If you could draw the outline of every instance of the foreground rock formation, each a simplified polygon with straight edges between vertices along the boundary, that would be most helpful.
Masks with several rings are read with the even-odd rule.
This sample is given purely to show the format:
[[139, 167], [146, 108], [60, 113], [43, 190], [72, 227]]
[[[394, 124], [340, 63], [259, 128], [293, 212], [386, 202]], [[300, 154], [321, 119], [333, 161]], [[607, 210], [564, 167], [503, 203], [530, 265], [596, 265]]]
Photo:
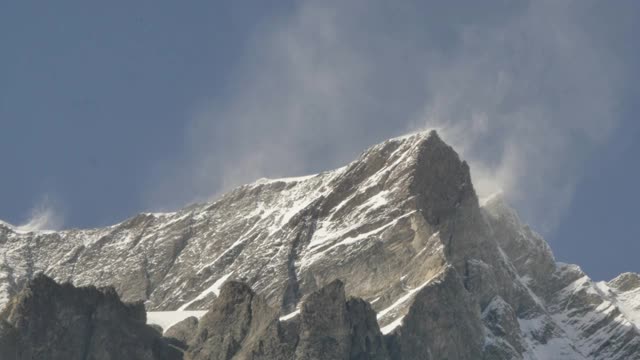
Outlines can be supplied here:
[[[639, 302], [637, 275], [629, 273], [608, 283], [594, 283], [577, 266], [557, 263], [544, 240], [520, 221], [499, 195], [480, 202], [473, 188], [469, 167], [434, 131], [392, 139], [368, 149], [357, 160], [342, 168], [309, 177], [261, 181], [237, 188], [212, 203], [195, 205], [174, 213], [140, 215], [119, 224], [103, 229], [23, 233], [9, 226], [0, 225], [0, 302], [7, 302], [38, 272], [78, 285], [113, 286], [125, 301], [145, 301], [149, 310], [210, 310], [208, 316], [224, 323], [233, 321], [225, 311], [213, 311], [222, 304], [215, 299], [229, 296], [222, 284], [235, 279], [248, 284], [260, 297], [240, 288], [230, 293], [243, 307], [233, 307], [235, 316], [252, 320], [233, 327], [232, 335], [216, 333], [204, 316], [197, 326], [201, 341], [186, 340], [184, 328], [179, 340], [196, 358], [216, 343], [237, 356], [258, 350], [238, 344], [254, 344], [255, 334], [274, 333], [279, 340], [261, 348], [291, 354], [290, 336], [298, 336], [294, 354], [317, 354], [312, 332], [305, 332], [305, 301], [336, 279], [344, 280], [344, 292], [369, 302], [384, 338], [383, 356], [404, 359], [640, 359]], [[371, 349], [377, 338], [374, 333], [347, 346], [348, 332], [339, 332], [350, 320], [335, 314], [335, 346], [324, 346], [340, 356], [355, 349]], [[267, 319], [293, 313], [299, 309], [301, 333], [286, 321], [271, 322]], [[347, 302], [347, 308], [367, 314], [366, 305]], [[253, 309], [268, 309], [253, 318]], [[358, 329], [368, 333], [371, 324]]]
[[[367, 303], [360, 299], [346, 299], [342, 282], [335, 281], [308, 296], [301, 306], [300, 312], [286, 319], [279, 319], [277, 311], [269, 307], [263, 298], [252, 291], [246, 284], [233, 281], [225, 284], [220, 294], [211, 307], [188, 337], [184, 359], [268, 359], [331, 360], [335, 359], [390, 360], [383, 337], [375, 320], [375, 313]], [[189, 322], [193, 319], [187, 319], [182, 323], [176, 324], [173, 328], [183, 328], [185, 322]]]
[[101, 359], [169, 360], [182, 358], [180, 352], [168, 344], [157, 331], [146, 325], [146, 313], [142, 304], [125, 304], [121, 302], [113, 288], [97, 289], [93, 287], [76, 288], [69, 284], [59, 285], [46, 276], [38, 275], [0, 313], [0, 359], [7, 360], [46, 359], [50, 360]]
[[226, 283], [208, 311], [200, 320], [188, 318], [168, 329], [166, 338], [145, 323], [145, 312], [141, 304], [126, 304], [121, 302], [113, 289], [77, 288], [69, 284], [60, 285], [44, 275], [38, 275], [0, 314], [0, 357], [4, 360], [43, 359], [57, 360], [112, 359], [150, 360], [207, 359], [257, 359], [369, 360], [389, 360], [387, 346], [376, 321], [375, 313], [367, 303], [360, 299], [346, 298], [343, 283], [337, 280], [308, 296], [301, 306], [301, 310], [286, 319], [279, 319], [278, 312], [267, 305], [265, 299], [255, 293], [244, 283], [232, 281]]

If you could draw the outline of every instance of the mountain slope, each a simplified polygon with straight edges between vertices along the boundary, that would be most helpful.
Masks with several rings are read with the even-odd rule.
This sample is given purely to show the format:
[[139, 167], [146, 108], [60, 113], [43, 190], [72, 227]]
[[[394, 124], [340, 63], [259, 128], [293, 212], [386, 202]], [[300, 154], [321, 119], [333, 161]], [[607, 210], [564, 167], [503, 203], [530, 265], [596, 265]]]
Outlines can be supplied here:
[[47, 233], [22, 233], [0, 223], [0, 302], [6, 301], [38, 272], [79, 285], [113, 285], [125, 301], [145, 300], [148, 310], [192, 310], [209, 308], [225, 280], [244, 280], [283, 315], [295, 312], [302, 298], [337, 279], [345, 280], [345, 293], [366, 299], [377, 313], [378, 323], [390, 342], [392, 355], [400, 358], [422, 353], [427, 358], [477, 359], [478, 352], [488, 359], [640, 359], [640, 335], [637, 315], [638, 293], [626, 280], [597, 285], [575, 266], [557, 264], [546, 242], [526, 226], [498, 195], [479, 205], [466, 163], [434, 133], [419, 133], [386, 141], [367, 150], [355, 161], [340, 169], [308, 177], [261, 181], [235, 189], [212, 203], [195, 205], [172, 214], [143, 214], [108, 228]]

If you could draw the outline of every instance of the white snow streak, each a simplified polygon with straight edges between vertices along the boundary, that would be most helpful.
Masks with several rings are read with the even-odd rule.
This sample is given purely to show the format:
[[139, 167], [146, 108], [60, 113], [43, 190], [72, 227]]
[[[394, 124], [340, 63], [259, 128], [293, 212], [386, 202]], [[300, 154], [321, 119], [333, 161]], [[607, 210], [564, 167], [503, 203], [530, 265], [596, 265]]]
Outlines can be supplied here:
[[195, 302], [204, 298], [210, 293], [213, 292], [217, 296], [219, 296], [220, 290], [221, 287], [224, 283], [233, 273], [228, 273], [217, 280], [212, 286], [205, 290], [192, 300], [182, 305], [178, 310], [181, 311], [185, 310], [188, 306]]

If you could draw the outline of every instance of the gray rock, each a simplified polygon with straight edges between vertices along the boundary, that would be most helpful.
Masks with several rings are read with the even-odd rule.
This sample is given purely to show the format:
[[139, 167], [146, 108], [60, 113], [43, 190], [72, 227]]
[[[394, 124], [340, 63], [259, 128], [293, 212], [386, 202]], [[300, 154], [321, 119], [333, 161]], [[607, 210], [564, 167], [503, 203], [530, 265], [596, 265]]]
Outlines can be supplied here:
[[473, 302], [472, 295], [468, 293], [456, 271], [453, 267], [449, 267], [436, 279], [419, 291], [404, 320], [403, 325], [396, 330], [391, 341], [392, 357], [396, 359], [452, 359], [465, 360], [477, 359], [483, 353], [484, 333], [478, 306]]
[[351, 332], [351, 345], [349, 359], [354, 360], [380, 360], [389, 359], [389, 356], [385, 341], [376, 319], [376, 314], [371, 307], [369, 303], [359, 298], [352, 298], [347, 301], [347, 311]]
[[492, 301], [484, 310], [482, 314], [483, 323], [492, 334], [494, 338], [502, 339], [505, 344], [495, 344], [495, 348], [504, 347], [509, 349], [504, 351], [508, 353], [514, 352], [520, 356], [525, 350], [525, 343], [521, 336], [521, 331], [516, 314], [512, 307], [497, 295]]
[[176, 329], [167, 332], [167, 337], [176, 331], [184, 340], [184, 335], [191, 333], [191, 339], [187, 341], [189, 345], [185, 355], [185, 359], [238, 359], [265, 360], [284, 359], [381, 360], [389, 359], [384, 340], [377, 323], [375, 313], [367, 302], [356, 298], [346, 300], [343, 283], [337, 280], [306, 297], [301, 306], [300, 315], [285, 321], [279, 321], [275, 310], [269, 308], [263, 298], [255, 293], [245, 284], [233, 281], [226, 283], [211, 308], [200, 321], [195, 331], [190, 330], [196, 322], [191, 320], [179, 324]]
[[195, 335], [188, 343], [189, 349], [184, 358], [196, 360], [205, 359], [211, 360], [218, 359], [244, 358], [246, 356], [236, 356], [241, 354], [262, 337], [272, 323], [277, 322], [277, 312], [269, 307], [263, 299], [255, 294], [247, 285], [236, 281], [229, 281], [223, 285], [219, 296], [214, 302], [212, 308], [200, 319]]
[[187, 344], [191, 338], [195, 335], [198, 327], [198, 319], [192, 316], [185, 319], [177, 323], [170, 327], [164, 332], [164, 336], [169, 339], [173, 340], [172, 344], [182, 349], [187, 349]]
[[22, 345], [20, 341], [20, 337], [16, 329], [9, 323], [5, 320], [0, 320], [0, 354], [2, 354], [2, 359], [9, 360], [19, 360], [21, 357], [22, 349]]
[[350, 328], [343, 282], [337, 280], [309, 295], [303, 303], [301, 309], [301, 327], [300, 338], [296, 352], [296, 359], [304, 360], [311, 359], [348, 359], [350, 354]]
[[[312, 336], [320, 334], [339, 344], [329, 350], [337, 356], [379, 356], [379, 338], [365, 305], [345, 301], [346, 309], [332, 298], [330, 289], [311, 309], [331, 312], [331, 332], [309, 314], [278, 322], [275, 313], [287, 314], [303, 306], [303, 300], [338, 279], [345, 280], [343, 292], [367, 301], [375, 312], [391, 358], [451, 356], [467, 357], [479, 350], [475, 358], [495, 359], [510, 358], [540, 359], [552, 352], [558, 360], [591, 359], [638, 359], [640, 295], [634, 275], [625, 275], [609, 283], [594, 283], [576, 267], [557, 263], [545, 241], [521, 221], [500, 195], [480, 202], [472, 185], [469, 166], [434, 132], [395, 138], [369, 148], [346, 167], [303, 178], [263, 180], [236, 188], [214, 202], [190, 206], [174, 213], [142, 215], [103, 229], [24, 233], [6, 224], [0, 224], [0, 301], [5, 304], [39, 271], [59, 281], [78, 285], [113, 286], [125, 301], [145, 301], [151, 310], [175, 310], [187, 304], [187, 309], [218, 309], [215, 317], [229, 323], [230, 333], [221, 333], [211, 321], [199, 325], [201, 340], [194, 340], [194, 351], [212, 348], [218, 355], [252, 359], [291, 358], [304, 346], [314, 353], [327, 346]], [[238, 279], [250, 286], [264, 300], [254, 300], [252, 293], [216, 299], [212, 290], [226, 279]], [[254, 319], [254, 305], [268, 309]], [[445, 300], [464, 311], [452, 314]], [[451, 322], [462, 325], [451, 331]]]
[[38, 275], [9, 304], [0, 314], [0, 348], [3, 354], [13, 354], [6, 359], [49, 359], [53, 360], [120, 359], [161, 360], [180, 359], [180, 353], [169, 346], [155, 330], [145, 324], [146, 316], [142, 304], [123, 304], [112, 288], [97, 289], [92, 287], [76, 288], [68, 284], [60, 285], [43, 275]]

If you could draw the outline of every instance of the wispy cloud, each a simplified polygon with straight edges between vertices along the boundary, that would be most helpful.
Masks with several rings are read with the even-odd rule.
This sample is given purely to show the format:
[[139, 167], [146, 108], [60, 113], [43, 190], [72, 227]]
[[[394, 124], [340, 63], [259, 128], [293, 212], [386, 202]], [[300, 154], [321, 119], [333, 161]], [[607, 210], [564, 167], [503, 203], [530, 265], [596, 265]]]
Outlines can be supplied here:
[[30, 216], [23, 224], [16, 226], [16, 230], [23, 232], [57, 230], [61, 229], [63, 225], [63, 216], [60, 210], [55, 207], [50, 195], [44, 195], [36, 205], [31, 209]]
[[436, 124], [445, 129], [445, 134], [472, 164], [475, 185], [482, 195], [501, 190], [526, 213], [525, 217], [544, 230], [551, 230], [569, 203], [582, 170], [581, 165], [595, 147], [608, 140], [617, 123], [615, 95], [619, 81], [619, 69], [612, 55], [593, 41], [580, 17], [588, 2], [568, 1], [534, 1], [519, 13], [494, 26], [486, 27], [469, 26], [460, 32], [460, 45], [444, 64], [429, 68], [429, 98], [425, 106], [424, 117], [429, 124]]
[[203, 200], [230, 187], [262, 177], [298, 175], [341, 166], [367, 146], [384, 139], [424, 127], [438, 127], [472, 165], [474, 181], [481, 195], [502, 189], [532, 223], [549, 230], [570, 201], [584, 161], [590, 151], [608, 139], [616, 125], [615, 98], [622, 71], [612, 54], [595, 38], [583, 21], [590, 9], [591, 1], [467, 2], [463, 5], [426, 4], [422, 1], [393, 2], [373, 1], [303, 1], [292, 12], [254, 35], [245, 58], [234, 71], [232, 93], [201, 104], [185, 132], [185, 156], [174, 166], [168, 166], [173, 174], [150, 195], [158, 203]]

